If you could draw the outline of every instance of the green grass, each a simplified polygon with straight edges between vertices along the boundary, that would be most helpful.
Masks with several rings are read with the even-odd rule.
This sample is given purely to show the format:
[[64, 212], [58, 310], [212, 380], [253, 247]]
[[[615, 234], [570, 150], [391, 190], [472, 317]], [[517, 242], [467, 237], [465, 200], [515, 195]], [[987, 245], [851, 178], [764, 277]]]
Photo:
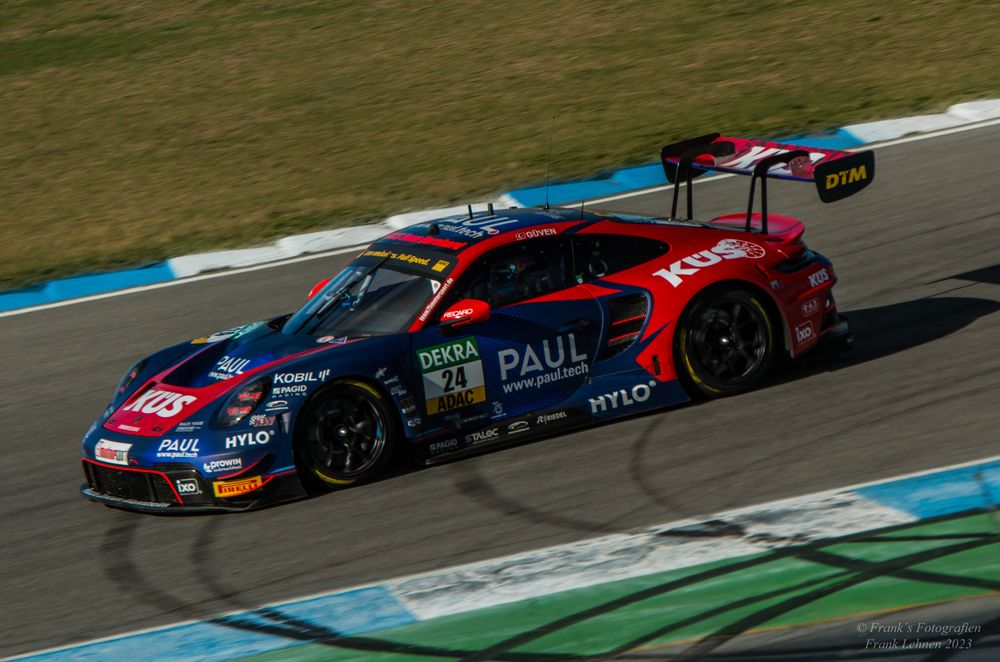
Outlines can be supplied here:
[[479, 198], [544, 180], [552, 116], [552, 177], [575, 178], [620, 165], [652, 161], [663, 142], [710, 130], [769, 136], [917, 112], [937, 112], [953, 102], [1000, 96], [1000, 51], [994, 2], [753, 2], [738, 0], [596, 2], [591, 0], [423, 3], [390, 0], [315, 2], [10, 0], [0, 5], [0, 289], [82, 271], [113, 267], [218, 247], [254, 245], [284, 234], [373, 220], [389, 213]]

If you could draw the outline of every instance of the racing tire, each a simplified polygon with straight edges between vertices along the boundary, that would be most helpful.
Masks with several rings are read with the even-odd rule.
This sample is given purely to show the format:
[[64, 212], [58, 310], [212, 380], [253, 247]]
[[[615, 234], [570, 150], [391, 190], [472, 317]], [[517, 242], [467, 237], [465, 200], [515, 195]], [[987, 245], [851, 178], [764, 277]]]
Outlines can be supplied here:
[[718, 398], [745, 392], [760, 383], [766, 376], [774, 360], [775, 348], [774, 325], [761, 296], [743, 289], [713, 288], [698, 296], [685, 310], [680, 319], [674, 345], [678, 376], [688, 392], [696, 398]]
[[362, 382], [342, 381], [333, 384], [317, 395], [304, 409], [299, 419], [295, 444], [296, 463], [303, 485], [310, 494], [322, 493], [368, 482], [380, 475], [392, 458], [400, 431], [398, 420], [388, 399], [376, 389]]

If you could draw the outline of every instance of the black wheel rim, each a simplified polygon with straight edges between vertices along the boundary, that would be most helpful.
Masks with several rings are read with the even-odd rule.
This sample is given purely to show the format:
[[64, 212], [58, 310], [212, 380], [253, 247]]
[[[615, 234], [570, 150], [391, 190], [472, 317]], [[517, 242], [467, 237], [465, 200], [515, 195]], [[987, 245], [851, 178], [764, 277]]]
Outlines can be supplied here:
[[713, 303], [702, 309], [695, 319], [690, 338], [691, 355], [702, 374], [716, 384], [725, 386], [738, 385], [757, 371], [766, 359], [768, 336], [765, 321], [759, 311], [749, 303], [738, 300], [724, 300]]
[[314, 467], [322, 473], [338, 478], [349, 478], [363, 473], [378, 461], [384, 449], [386, 441], [386, 427], [378, 409], [362, 395], [337, 395], [326, 399], [317, 406], [313, 413], [313, 422], [307, 438], [307, 451]]

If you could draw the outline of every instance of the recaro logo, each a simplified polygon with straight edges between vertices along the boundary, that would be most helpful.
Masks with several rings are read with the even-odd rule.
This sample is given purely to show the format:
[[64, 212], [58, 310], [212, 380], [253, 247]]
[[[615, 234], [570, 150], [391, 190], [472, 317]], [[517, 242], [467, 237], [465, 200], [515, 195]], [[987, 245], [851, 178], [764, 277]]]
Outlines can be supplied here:
[[151, 389], [138, 397], [130, 404], [123, 408], [123, 411], [151, 414], [155, 413], [158, 417], [170, 418], [182, 412], [186, 405], [193, 403], [198, 399], [194, 396], [153, 389]]
[[743, 258], [760, 259], [766, 255], [764, 248], [755, 243], [737, 239], [725, 239], [718, 242], [716, 246], [688, 256], [674, 262], [667, 268], [656, 271], [652, 275], [667, 280], [672, 286], [677, 287], [683, 282], [684, 277], [693, 275], [702, 269], [719, 263], [723, 261]]

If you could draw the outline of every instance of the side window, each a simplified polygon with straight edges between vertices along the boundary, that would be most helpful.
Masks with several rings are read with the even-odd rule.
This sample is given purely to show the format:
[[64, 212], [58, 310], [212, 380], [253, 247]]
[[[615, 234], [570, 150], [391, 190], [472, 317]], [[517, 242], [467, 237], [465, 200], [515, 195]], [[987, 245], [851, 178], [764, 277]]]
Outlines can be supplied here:
[[589, 282], [647, 262], [665, 254], [669, 251], [668, 245], [662, 242], [641, 237], [614, 235], [574, 235], [572, 239], [575, 262], [574, 282]]
[[460, 299], [469, 298], [485, 301], [495, 308], [546, 294], [574, 284], [569, 277], [570, 263], [566, 242], [558, 238], [519, 242], [499, 248], [485, 255], [468, 269], [446, 300], [445, 307]]

